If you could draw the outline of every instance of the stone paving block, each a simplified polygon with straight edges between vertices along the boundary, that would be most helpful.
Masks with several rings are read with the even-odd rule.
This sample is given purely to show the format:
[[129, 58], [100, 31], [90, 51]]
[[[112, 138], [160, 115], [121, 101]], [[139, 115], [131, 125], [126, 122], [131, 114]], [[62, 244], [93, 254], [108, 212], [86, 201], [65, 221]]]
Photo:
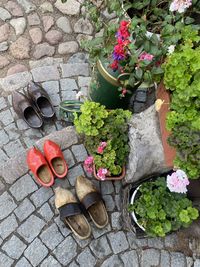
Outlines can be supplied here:
[[105, 227], [102, 229], [100, 229], [95, 226], [93, 225], [95, 224], [91, 224], [92, 232], [95, 239], [96, 239], [102, 236], [106, 233], [107, 233], [111, 231], [111, 227], [109, 223], [106, 227]]
[[59, 244], [63, 241], [64, 238], [59, 231], [57, 226], [55, 223], [43, 231], [42, 234], [41, 233], [40, 237], [42, 241], [48, 248], [52, 250]]
[[14, 120], [12, 116], [11, 111], [8, 109], [5, 110], [0, 112], [0, 121], [6, 126], [13, 122]]
[[161, 256], [160, 263], [160, 267], [170, 267], [170, 255], [168, 251], [162, 250], [161, 251]]
[[54, 220], [63, 236], [67, 237], [70, 233], [71, 235], [71, 230], [68, 228], [66, 226], [63, 222], [63, 221], [60, 220], [60, 217], [55, 218]]
[[25, 150], [22, 144], [19, 139], [14, 141], [8, 143], [8, 144], [4, 146], [4, 149], [6, 153], [8, 156], [9, 157], [11, 158], [16, 156], [16, 150], [18, 154], [19, 153], [26, 151]]
[[52, 256], [51, 255], [49, 256], [41, 263], [40, 267], [61, 267], [60, 263]]
[[105, 182], [101, 183], [101, 191], [103, 195], [112, 194], [114, 191], [114, 187], [112, 181], [103, 181]]
[[5, 186], [3, 182], [1, 181], [3, 180], [0, 176], [0, 192], [3, 192], [5, 188]]
[[3, 240], [0, 236], [0, 247], [3, 242]]
[[62, 77], [66, 77], [81, 76], [89, 76], [89, 65], [86, 63], [75, 63], [73, 64], [70, 63], [66, 64], [60, 64], [61, 69], [62, 73]]
[[0, 266], [5, 267], [11, 267], [11, 266], [14, 261], [14, 260], [10, 258], [0, 251]]
[[147, 238], [143, 238], [139, 239], [135, 238], [136, 245], [139, 247], [143, 247], [147, 246], [148, 242], [148, 239]]
[[[121, 260], [118, 255], [112, 255], [112, 256], [108, 258], [102, 263], [101, 267], [119, 267], [123, 266], [123, 262]], [[136, 267], [135, 265], [134, 267]]]
[[151, 247], [159, 249], [163, 249], [164, 245], [164, 239], [160, 238], [149, 238], [148, 241], [148, 246]]
[[37, 190], [38, 188], [38, 187], [35, 183], [32, 178], [29, 174], [26, 174], [18, 180], [11, 186], [9, 190], [15, 198], [17, 201], [21, 201], [23, 199], [31, 193]]
[[46, 222], [48, 222], [53, 218], [54, 214], [51, 209], [48, 203], [45, 203], [38, 211], [39, 214], [44, 218]]
[[115, 254], [122, 252], [128, 249], [129, 247], [129, 245], [125, 235], [124, 232], [120, 231], [115, 233], [113, 232], [107, 235], [109, 239], [112, 249]]
[[33, 78], [35, 82], [41, 82], [55, 80], [59, 80], [60, 77], [59, 72], [57, 68], [57, 66], [46, 66], [44, 67], [40, 67], [33, 69], [32, 69], [31, 73], [32, 71]]
[[85, 248], [78, 256], [77, 258], [77, 262], [78, 262], [80, 266], [85, 267], [94, 267], [96, 263], [96, 259], [95, 258], [91, 253], [89, 248]]
[[39, 207], [49, 199], [54, 194], [51, 188], [49, 188], [41, 187], [41, 188], [31, 195], [30, 199], [31, 199], [36, 207]]
[[48, 250], [37, 237], [29, 246], [25, 251], [24, 254], [26, 258], [30, 261], [33, 266], [38, 266], [43, 259], [47, 256], [48, 252]]
[[71, 90], [65, 91], [61, 91], [61, 99], [62, 101], [67, 100], [76, 100], [76, 93], [75, 89], [73, 90], [69, 91]]
[[67, 176], [69, 181], [72, 186], [74, 186], [76, 181], [77, 176], [83, 175], [84, 177], [84, 172], [82, 167], [80, 166], [82, 165], [78, 165], [72, 168], [68, 171], [68, 175]]
[[27, 246], [17, 237], [14, 234], [3, 246], [2, 248], [7, 254], [8, 255], [12, 258], [15, 259], [19, 259], [23, 252]]
[[68, 59], [67, 63], [72, 63], [70, 64], [79, 63], [88, 63], [88, 54], [81, 52], [79, 52], [74, 54]]
[[19, 131], [14, 122], [10, 124], [4, 128], [8, 135], [10, 140], [15, 140], [20, 137], [20, 135]]
[[176, 234], [172, 233], [174, 234], [167, 235], [165, 238], [165, 247], [170, 248], [171, 248], [175, 247], [178, 241]]
[[1, 110], [7, 107], [7, 104], [4, 97], [0, 97], [0, 110]]
[[116, 181], [114, 183], [116, 195], [117, 193], [118, 195], [121, 190], [122, 188], [122, 182], [120, 181]]
[[70, 168], [75, 165], [75, 160], [74, 160], [72, 152], [68, 149], [64, 151], [63, 150], [63, 154], [69, 168]]
[[74, 261], [68, 266], [71, 267], [79, 267], [79, 265], [76, 265], [78, 264]]
[[200, 259], [196, 259], [194, 263], [194, 266], [192, 267], [200, 267]]
[[116, 206], [118, 211], [121, 211], [122, 209], [122, 198], [119, 194], [114, 196]]
[[160, 257], [160, 252], [158, 250], [154, 249], [145, 249], [147, 250], [143, 250], [142, 253], [141, 267], [148, 267], [155, 266], [159, 265]]
[[1, 220], [8, 216], [17, 206], [14, 201], [12, 197], [6, 192], [5, 192], [1, 195], [0, 196], [0, 220]]
[[16, 121], [18, 129], [23, 131], [29, 129], [29, 127], [27, 123], [22, 119], [17, 119]]
[[185, 267], [186, 265], [186, 258], [184, 254], [176, 252], [172, 252], [171, 254], [170, 252], [171, 258], [171, 267], [175, 267], [180, 266]]
[[35, 209], [35, 208], [29, 199], [25, 198], [21, 204], [20, 202], [20, 204], [14, 211], [15, 214], [20, 222], [21, 222], [29, 216]]
[[132, 232], [127, 232], [127, 237], [129, 244], [130, 248], [133, 249], [137, 249], [138, 247], [135, 241], [136, 237], [134, 233]]
[[32, 76], [31, 73], [27, 72], [22, 72], [18, 73], [8, 76], [4, 78], [0, 79], [0, 88], [7, 92], [17, 90], [21, 88], [23, 88], [28, 85], [28, 83], [32, 80]]
[[2, 149], [0, 149], [0, 166], [4, 165], [4, 163], [6, 163], [9, 158], [8, 157]]
[[139, 266], [139, 262], [137, 252], [133, 250], [134, 251], [125, 252], [124, 254], [120, 255], [121, 258], [123, 262], [125, 267], [134, 267], [132, 266], [136, 267]]
[[[57, 106], [60, 104], [61, 100], [61, 99], [59, 94], [51, 94], [50, 97], [52, 104], [53, 102], [54, 109], [56, 105]], [[62, 128], [63, 130], [63, 127]]]
[[[193, 258], [189, 257], [186, 257], [186, 266], [188, 267], [192, 267], [194, 262]], [[200, 259], [199, 261], [199, 267], [200, 265]]]
[[113, 211], [115, 207], [115, 202], [113, 201], [113, 197], [109, 195], [103, 195], [103, 198], [105, 202], [107, 211]]
[[59, 82], [57, 81], [47, 81], [49, 82], [44, 82], [43, 81], [42, 86], [46, 91], [49, 95], [54, 94], [58, 94], [59, 92]]
[[1, 145], [6, 145], [9, 141], [9, 137], [7, 133], [3, 130], [2, 131], [1, 129], [0, 134]]
[[88, 156], [88, 154], [83, 144], [79, 144], [81, 145], [73, 145], [71, 149], [76, 158], [78, 162], [83, 162]]
[[102, 259], [106, 257], [112, 253], [111, 249], [108, 243], [106, 236], [103, 236], [98, 239], [94, 240], [90, 243], [90, 248], [95, 256], [100, 259]]
[[91, 77], [80, 77], [82, 76], [78, 77], [78, 83], [79, 87], [89, 87], [91, 81]]
[[18, 226], [18, 224], [15, 216], [13, 215], [15, 214], [12, 214], [0, 223], [0, 236], [4, 239], [8, 237]]
[[87, 239], [83, 240], [80, 239], [74, 235], [73, 236], [73, 237], [78, 244], [79, 247], [84, 248], [90, 244], [92, 239], [91, 237]]
[[76, 83], [75, 79], [71, 79], [67, 78], [69, 79], [60, 79], [60, 80], [61, 91], [71, 91], [75, 89], [75, 90], [78, 89], [77, 83]]
[[70, 236], [69, 236], [65, 238], [65, 239], [53, 252], [59, 262], [65, 266], [67, 266], [77, 254], [77, 245], [73, 238]]
[[17, 229], [17, 231], [26, 241], [30, 243], [40, 232], [44, 226], [45, 225], [44, 221], [37, 217], [38, 216], [32, 215]]
[[17, 0], [18, 4], [20, 4], [23, 8], [24, 9], [26, 14], [28, 14], [33, 11], [36, 10], [36, 7], [31, 1], [27, 0]]
[[113, 212], [111, 215], [111, 220], [112, 228], [120, 230], [122, 227], [122, 222], [121, 220], [122, 216], [121, 212]]
[[23, 257], [16, 263], [15, 267], [32, 267], [32, 266], [25, 257]]
[[34, 60], [36, 61], [30, 60], [29, 63], [30, 69], [32, 69], [44, 66], [49, 66], [54, 65], [58, 66], [61, 63], [63, 63], [63, 58], [57, 58], [49, 57], [45, 57], [47, 58], [43, 58], [39, 60]]

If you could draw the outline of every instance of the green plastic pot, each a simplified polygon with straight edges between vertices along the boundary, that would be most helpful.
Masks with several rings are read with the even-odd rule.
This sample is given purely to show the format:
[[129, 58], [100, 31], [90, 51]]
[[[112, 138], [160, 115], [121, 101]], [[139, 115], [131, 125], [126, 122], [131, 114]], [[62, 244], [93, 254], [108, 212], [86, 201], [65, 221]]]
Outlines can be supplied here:
[[81, 114], [80, 108], [82, 103], [84, 102], [69, 100], [64, 100], [66, 101], [62, 101], [59, 106], [59, 114], [61, 119], [66, 121], [71, 122], [73, 123], [74, 119], [74, 117], [73, 113], [75, 112], [79, 114]]

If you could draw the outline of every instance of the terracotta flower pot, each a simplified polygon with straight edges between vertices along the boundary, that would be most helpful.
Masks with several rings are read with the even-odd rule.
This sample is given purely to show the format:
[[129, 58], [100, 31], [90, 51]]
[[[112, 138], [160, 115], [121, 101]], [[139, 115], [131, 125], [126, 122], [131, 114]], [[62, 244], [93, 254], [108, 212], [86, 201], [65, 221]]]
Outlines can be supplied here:
[[166, 90], [163, 83], [161, 83], [158, 88], [157, 91], [156, 95], [157, 99], [162, 99], [160, 100], [164, 101], [159, 111], [158, 110], [158, 115], [159, 119], [160, 127], [162, 141], [164, 153], [166, 166], [172, 168], [173, 168], [174, 165], [173, 162], [175, 158], [176, 154], [176, 150], [168, 144], [167, 140], [171, 132], [166, 129], [166, 121], [167, 113], [169, 112], [170, 108], [170, 96], [169, 91]]
[[106, 179], [105, 180], [101, 180], [97, 175], [96, 169], [94, 165], [93, 172], [93, 174], [96, 179], [100, 181], [116, 180], [121, 180], [125, 177], [126, 171], [125, 166], [122, 167], [122, 173], [118, 176], [106, 176]]

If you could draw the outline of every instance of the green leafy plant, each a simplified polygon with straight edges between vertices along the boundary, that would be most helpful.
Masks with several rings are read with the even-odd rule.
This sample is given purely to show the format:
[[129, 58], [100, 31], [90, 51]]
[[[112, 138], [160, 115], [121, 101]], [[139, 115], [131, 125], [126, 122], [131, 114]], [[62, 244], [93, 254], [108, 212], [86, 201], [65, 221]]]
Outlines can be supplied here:
[[198, 218], [199, 214], [197, 209], [192, 207], [192, 202], [187, 198], [185, 194], [170, 192], [167, 187], [166, 182], [164, 177], [159, 177], [156, 181], [144, 182], [139, 189], [138, 197], [135, 201], [134, 204], [130, 204], [128, 208], [130, 212], [134, 211], [136, 215], [139, 224], [144, 227], [147, 234], [152, 237], [158, 236], [163, 238], [166, 234], [179, 229], [182, 227], [188, 227], [192, 222], [194, 220]]

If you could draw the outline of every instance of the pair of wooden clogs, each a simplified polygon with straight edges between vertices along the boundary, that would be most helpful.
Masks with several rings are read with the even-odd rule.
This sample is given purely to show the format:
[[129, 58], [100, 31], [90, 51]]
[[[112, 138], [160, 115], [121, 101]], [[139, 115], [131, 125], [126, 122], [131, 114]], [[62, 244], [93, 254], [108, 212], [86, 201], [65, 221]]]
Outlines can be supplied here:
[[59, 187], [55, 189], [55, 206], [59, 211], [61, 219], [67, 224], [74, 234], [80, 238], [80, 239], [84, 239], [88, 238], [91, 234], [91, 228], [89, 223], [82, 211], [81, 206], [82, 205], [89, 215], [94, 224], [99, 228], [104, 228], [108, 223], [108, 215], [103, 201], [100, 194], [91, 181], [86, 178], [82, 176], [78, 176], [76, 180], [75, 189], [76, 187], [76, 193], [80, 203], [79, 203], [74, 195], [68, 190]]

